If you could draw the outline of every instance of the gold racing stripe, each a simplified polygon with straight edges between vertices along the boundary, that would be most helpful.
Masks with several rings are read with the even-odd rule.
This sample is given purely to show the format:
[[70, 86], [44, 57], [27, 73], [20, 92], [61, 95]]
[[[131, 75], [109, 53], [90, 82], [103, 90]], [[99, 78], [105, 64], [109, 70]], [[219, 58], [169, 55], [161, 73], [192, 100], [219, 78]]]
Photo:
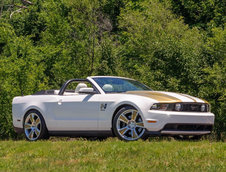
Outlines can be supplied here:
[[163, 93], [152, 91], [128, 91], [127, 94], [133, 94], [147, 97], [151, 98], [160, 102], [172, 103], [173, 102], [181, 102], [183, 101], [177, 98]]
[[197, 102], [195, 99], [187, 95], [181, 94], [181, 93], [179, 94], [190, 99], [194, 101], [195, 102]]
[[[209, 104], [209, 102], [203, 99], [200, 100], [204, 101], [206, 104]], [[199, 97], [199, 99], [200, 99], [200, 98]]]
[[[192, 96], [182, 94], [181, 95], [191, 99], [196, 102], [198, 102], [198, 101], [191, 97]], [[210, 103], [205, 100], [200, 98], [197, 98], [203, 101], [204, 103], [208, 104]]]

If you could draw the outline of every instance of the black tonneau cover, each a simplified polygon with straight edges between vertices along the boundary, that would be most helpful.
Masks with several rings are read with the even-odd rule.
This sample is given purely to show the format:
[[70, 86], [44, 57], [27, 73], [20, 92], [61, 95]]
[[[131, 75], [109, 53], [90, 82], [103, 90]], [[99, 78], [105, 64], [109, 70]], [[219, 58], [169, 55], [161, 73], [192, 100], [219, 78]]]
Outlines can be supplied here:
[[[60, 90], [56, 90], [52, 89], [53, 90], [42, 90], [37, 92], [31, 95], [58, 95], [57, 91], [58, 93], [59, 91]], [[65, 92], [75, 93], [74, 92], [74, 90], [65, 90]]]
[[54, 95], [55, 94], [55, 90], [42, 90], [40, 91], [39, 91], [33, 94], [34, 95]]

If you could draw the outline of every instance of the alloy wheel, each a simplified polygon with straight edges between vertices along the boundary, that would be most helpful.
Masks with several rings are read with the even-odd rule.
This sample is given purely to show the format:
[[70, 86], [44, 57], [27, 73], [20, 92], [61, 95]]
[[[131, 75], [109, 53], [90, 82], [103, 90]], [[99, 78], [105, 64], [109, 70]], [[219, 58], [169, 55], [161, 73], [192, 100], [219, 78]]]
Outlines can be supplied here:
[[35, 113], [32, 113], [28, 115], [25, 120], [24, 124], [24, 128], [25, 134], [27, 138], [27, 139], [32, 141], [37, 140], [40, 135], [41, 131], [41, 120], [39, 116]]
[[117, 124], [116, 126], [118, 133], [123, 139], [128, 140], [136, 140], [143, 136], [143, 135], [145, 131], [144, 124], [140, 115], [138, 111], [134, 109], [129, 109], [120, 114], [117, 120]]

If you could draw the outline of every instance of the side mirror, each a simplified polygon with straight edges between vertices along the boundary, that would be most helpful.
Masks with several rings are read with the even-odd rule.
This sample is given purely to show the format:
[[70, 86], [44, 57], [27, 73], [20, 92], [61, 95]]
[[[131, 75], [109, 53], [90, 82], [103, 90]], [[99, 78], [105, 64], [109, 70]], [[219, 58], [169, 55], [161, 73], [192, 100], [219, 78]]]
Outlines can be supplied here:
[[88, 88], [90, 87], [86, 88], [81, 88], [79, 89], [79, 93], [92, 94], [96, 93], [95, 92], [93, 88]]

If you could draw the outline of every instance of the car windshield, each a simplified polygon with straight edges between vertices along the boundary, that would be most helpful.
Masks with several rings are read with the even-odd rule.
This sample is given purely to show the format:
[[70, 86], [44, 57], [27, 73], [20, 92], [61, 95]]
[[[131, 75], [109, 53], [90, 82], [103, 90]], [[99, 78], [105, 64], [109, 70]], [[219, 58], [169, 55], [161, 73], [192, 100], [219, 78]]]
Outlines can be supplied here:
[[92, 79], [102, 88], [105, 93], [115, 93], [131, 91], [136, 91], [151, 90], [150, 88], [139, 82], [134, 80], [122, 78], [104, 77], [97, 77]]

